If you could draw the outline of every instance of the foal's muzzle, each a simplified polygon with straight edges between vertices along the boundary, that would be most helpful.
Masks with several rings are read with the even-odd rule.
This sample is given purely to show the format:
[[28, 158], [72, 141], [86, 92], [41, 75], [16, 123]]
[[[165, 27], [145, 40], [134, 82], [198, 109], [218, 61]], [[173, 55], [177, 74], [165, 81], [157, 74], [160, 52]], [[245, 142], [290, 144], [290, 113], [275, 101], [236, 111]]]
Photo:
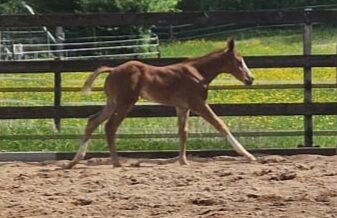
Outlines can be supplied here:
[[246, 78], [244, 81], [245, 85], [252, 85], [254, 80], [254, 78], [252, 77], [248, 77], [250, 78]]

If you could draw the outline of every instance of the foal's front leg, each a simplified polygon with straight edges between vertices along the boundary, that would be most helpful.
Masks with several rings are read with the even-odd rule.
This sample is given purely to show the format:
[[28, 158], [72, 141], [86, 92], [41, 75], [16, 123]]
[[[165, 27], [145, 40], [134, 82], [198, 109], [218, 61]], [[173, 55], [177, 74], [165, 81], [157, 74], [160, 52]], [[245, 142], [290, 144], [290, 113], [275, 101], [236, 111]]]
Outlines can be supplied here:
[[212, 125], [222, 134], [226, 137], [229, 142], [236, 152], [244, 156], [248, 159], [252, 161], [255, 161], [256, 159], [253, 155], [246, 150], [234, 137], [231, 133], [228, 128], [224, 123], [212, 110], [206, 103], [202, 102], [201, 102], [197, 104], [192, 108], [191, 109], [202, 117]]
[[177, 157], [165, 159], [156, 160], [154, 159], [144, 159], [140, 160], [134, 164], [132, 165], [137, 166], [138, 166], [142, 163], [147, 163], [163, 165], [164, 164], [175, 163], [173, 162], [179, 161], [180, 165], [188, 165], [187, 159], [186, 156], [187, 145], [188, 129], [187, 121], [190, 113], [190, 109], [176, 108], [178, 119], [178, 126], [179, 130], [178, 131], [180, 143], [180, 149], [179, 156]]

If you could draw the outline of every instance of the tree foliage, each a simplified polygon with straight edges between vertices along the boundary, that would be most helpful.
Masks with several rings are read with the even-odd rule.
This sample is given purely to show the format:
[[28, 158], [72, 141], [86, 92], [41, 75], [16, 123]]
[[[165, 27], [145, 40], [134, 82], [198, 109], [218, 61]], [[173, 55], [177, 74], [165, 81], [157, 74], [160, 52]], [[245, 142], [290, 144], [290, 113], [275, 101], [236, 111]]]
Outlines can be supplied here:
[[22, 5], [22, 1], [20, 0], [0, 0], [0, 14], [22, 14], [25, 10]]
[[40, 13], [73, 13], [80, 5], [78, 4], [78, 0], [26, 0], [27, 4], [31, 5], [34, 8]]
[[[174, 11], [176, 7], [178, 0], [163, 0], [159, 1], [151, 0], [112, 0], [78, 0], [78, 3], [80, 6], [77, 12], [83, 13], [90, 12], [90, 13], [95, 12], [101, 12], [99, 13], [108, 12], [157, 12], [161, 11], [163, 12]], [[147, 27], [131, 26], [126, 27], [119, 27], [109, 30], [112, 35], [117, 33], [122, 34], [140, 34], [148, 32], [149, 28]], [[104, 31], [104, 29], [100, 29]]]
[[178, 0], [163, 0], [159, 1], [151, 0], [113, 0], [115, 1], [107, 0], [79, 0], [80, 10], [82, 12], [156, 12], [163, 11], [163, 12], [175, 10]]
[[[26, 3], [31, 6], [37, 12], [41, 14], [48, 13], [74, 13], [97, 12], [162, 12], [174, 11], [179, 0], [162, 0], [158, 1], [154, 0], [56, 0], [49, 1], [43, 0], [25, 0]], [[0, 0], [0, 14], [26, 14], [29, 12], [23, 7], [22, 0]]]

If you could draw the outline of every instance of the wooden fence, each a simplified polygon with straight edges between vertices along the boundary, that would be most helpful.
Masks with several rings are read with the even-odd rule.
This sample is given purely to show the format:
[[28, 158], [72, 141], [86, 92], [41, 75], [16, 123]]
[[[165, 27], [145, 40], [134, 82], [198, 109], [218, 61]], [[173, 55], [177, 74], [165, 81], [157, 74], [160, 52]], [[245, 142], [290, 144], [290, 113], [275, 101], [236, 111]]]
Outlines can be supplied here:
[[[312, 88], [337, 88], [337, 84], [312, 84], [311, 67], [337, 67], [337, 55], [311, 55], [312, 27], [313, 23], [337, 24], [337, 11], [331, 10], [302, 10], [280, 11], [270, 10], [266, 11], [252, 11], [230, 12], [223, 11], [209, 12], [167, 13], [126, 13], [104, 14], [76, 15], [71, 14], [65, 15], [42, 15], [0, 16], [0, 27], [29, 27], [52, 26], [111, 26], [134, 25], [160, 25], [192, 23], [199, 24], [226, 24], [233, 23], [246, 25], [293, 24], [303, 24], [303, 55], [271, 56], [257, 56], [245, 57], [247, 64], [250, 68], [271, 68], [294, 67], [304, 67], [304, 79], [303, 84], [259, 85], [249, 87], [253, 89], [281, 89], [296, 88], [303, 89], [304, 103], [240, 104], [216, 104], [211, 106], [219, 116], [281, 116], [304, 115], [304, 131], [299, 132], [305, 136], [305, 147], [313, 147], [313, 115], [337, 115], [337, 103], [312, 103]], [[62, 91], [80, 91], [71, 87], [62, 87], [62, 74], [74, 72], [89, 71], [103, 65], [116, 66], [128, 60], [123, 59], [103, 60], [60, 60], [27, 62], [23, 61], [7, 62], [0, 62], [0, 73], [47, 73], [54, 72], [54, 88], [0, 88], [1, 92], [31, 91], [38, 92], [54, 92], [54, 106], [26, 107], [0, 107], [0, 119], [54, 119], [56, 126], [60, 127], [60, 119], [67, 118], [84, 118], [98, 111], [102, 107], [96, 106], [62, 106]], [[175, 116], [175, 110], [169, 107], [157, 105], [138, 105], [130, 112], [129, 117], [166, 117]], [[185, 58], [161, 58], [159, 59], [141, 59], [148, 64], [163, 65], [179, 62]], [[225, 88], [234, 89], [247, 87], [227, 86], [217, 86], [212, 89], [221, 89]], [[336, 135], [337, 131], [326, 131], [323, 135]], [[7, 136], [0, 136], [0, 139], [11, 139]], [[296, 132], [288, 132], [287, 135], [296, 135]]]

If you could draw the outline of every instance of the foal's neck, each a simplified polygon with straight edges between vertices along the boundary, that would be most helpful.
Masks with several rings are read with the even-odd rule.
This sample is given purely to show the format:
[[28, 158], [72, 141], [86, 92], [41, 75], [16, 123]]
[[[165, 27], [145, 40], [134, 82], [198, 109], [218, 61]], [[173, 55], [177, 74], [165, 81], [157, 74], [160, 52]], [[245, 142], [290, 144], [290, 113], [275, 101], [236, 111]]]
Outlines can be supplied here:
[[226, 62], [223, 57], [223, 48], [222, 50], [216, 51], [200, 57], [190, 59], [188, 61], [194, 68], [198, 70], [200, 74], [204, 77], [205, 80], [208, 84], [214, 79], [221, 73], [223, 72], [224, 65]]

